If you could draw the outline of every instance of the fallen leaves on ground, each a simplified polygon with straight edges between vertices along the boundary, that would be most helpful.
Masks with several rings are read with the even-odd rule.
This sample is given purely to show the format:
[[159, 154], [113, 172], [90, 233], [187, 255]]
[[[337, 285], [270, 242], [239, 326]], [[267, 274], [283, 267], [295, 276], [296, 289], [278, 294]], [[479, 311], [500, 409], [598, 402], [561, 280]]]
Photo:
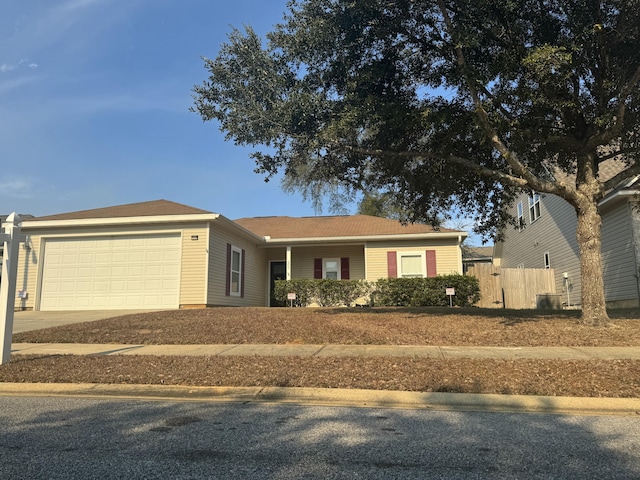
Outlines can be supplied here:
[[[49, 356], [15, 355], [9, 364], [0, 366], [0, 382], [156, 384], [206, 386], [266, 386], [374, 389], [385, 390], [607, 397], [640, 397], [640, 360], [447, 359], [391, 357], [288, 357], [232, 356], [227, 357], [101, 356], [57, 355]], [[636, 311], [613, 312], [611, 326], [597, 328], [579, 325], [577, 312], [542, 313], [535, 311], [519, 311], [464, 309], [316, 309], [212, 308], [204, 310], [181, 310], [138, 314], [17, 334], [13, 338], [14, 342], [166, 344], [370, 344], [466, 346], [636, 346], [640, 346], [640, 320]]]

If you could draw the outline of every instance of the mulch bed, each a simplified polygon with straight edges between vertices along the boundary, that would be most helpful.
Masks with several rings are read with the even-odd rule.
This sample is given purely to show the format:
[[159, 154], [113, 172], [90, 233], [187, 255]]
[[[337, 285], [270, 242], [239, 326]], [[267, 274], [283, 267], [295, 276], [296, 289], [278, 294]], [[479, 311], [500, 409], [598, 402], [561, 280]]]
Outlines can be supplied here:
[[510, 360], [373, 358], [263, 357], [173, 357], [139, 356], [14, 356], [9, 364], [0, 367], [0, 382], [150, 384], [203, 386], [270, 386], [293, 387], [348, 388], [403, 391], [513, 394], [596, 397], [640, 397], [640, 360]]

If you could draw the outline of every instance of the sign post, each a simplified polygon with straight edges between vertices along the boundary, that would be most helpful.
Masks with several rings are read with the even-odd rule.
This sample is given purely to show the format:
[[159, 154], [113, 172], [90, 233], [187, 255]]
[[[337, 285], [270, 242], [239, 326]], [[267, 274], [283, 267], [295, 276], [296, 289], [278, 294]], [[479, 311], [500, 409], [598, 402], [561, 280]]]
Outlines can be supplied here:
[[296, 299], [296, 293], [288, 293], [287, 296], [287, 298], [290, 302], [290, 307], [293, 307], [293, 303]]
[[9, 362], [11, 349], [17, 277], [17, 270], [21, 225], [21, 217], [15, 212], [8, 216], [5, 222], [2, 226], [4, 231], [0, 233], [0, 242], [4, 243], [4, 248], [2, 262], [2, 271], [0, 279], [0, 335], [2, 335], [2, 341], [0, 344], [0, 364], [5, 364]]
[[449, 300], [450, 306], [451, 308], [453, 306], [453, 302], [452, 299], [455, 294], [455, 288], [447, 287], [446, 290], [446, 295], [449, 296]]

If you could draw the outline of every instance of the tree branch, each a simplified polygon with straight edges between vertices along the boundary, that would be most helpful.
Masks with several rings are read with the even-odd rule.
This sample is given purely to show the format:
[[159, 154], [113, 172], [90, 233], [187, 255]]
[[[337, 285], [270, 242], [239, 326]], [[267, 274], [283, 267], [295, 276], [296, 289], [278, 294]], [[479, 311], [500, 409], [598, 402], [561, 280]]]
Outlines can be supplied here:
[[526, 185], [539, 191], [543, 191], [541, 187], [544, 182], [528, 170], [526, 166], [518, 160], [516, 155], [504, 144], [493, 127], [479, 97], [475, 79], [470, 74], [462, 48], [454, 28], [453, 24], [443, 0], [437, 0], [438, 5], [441, 12], [447, 29], [451, 38], [455, 45], [454, 48], [458, 65], [461, 70], [475, 106], [477, 116], [484, 131], [490, 142], [510, 166], [520, 177], [526, 181]]
[[618, 104], [615, 122], [612, 128], [605, 131], [590, 138], [587, 144], [588, 148], [592, 148], [609, 143], [618, 136], [619, 136], [623, 128], [626, 110], [626, 100], [633, 88], [637, 85], [640, 80], [640, 65], [629, 80], [623, 87], [618, 96]]
[[379, 149], [371, 149], [340, 144], [339, 148], [358, 154], [376, 157], [386, 156], [401, 159], [414, 159], [418, 158], [439, 160], [458, 165], [472, 170], [482, 176], [495, 179], [506, 185], [522, 189], [526, 189], [531, 188], [538, 192], [543, 193], [555, 194], [569, 200], [574, 196], [575, 190], [570, 189], [564, 182], [552, 182], [538, 179], [535, 186], [531, 185], [528, 180], [521, 177], [515, 176], [502, 171], [482, 166], [472, 160], [454, 155], [442, 155], [432, 152], [409, 151], [397, 152]]
[[631, 153], [636, 153], [640, 152], [640, 147], [636, 148], [626, 149], [622, 149], [603, 156], [599, 157], [598, 158], [598, 164], [600, 164], [605, 161], [618, 156]]
[[619, 183], [636, 175], [640, 175], [640, 162], [639, 162], [624, 170], [605, 182], [603, 182], [603, 186], [606, 191], [610, 190], [618, 185]]

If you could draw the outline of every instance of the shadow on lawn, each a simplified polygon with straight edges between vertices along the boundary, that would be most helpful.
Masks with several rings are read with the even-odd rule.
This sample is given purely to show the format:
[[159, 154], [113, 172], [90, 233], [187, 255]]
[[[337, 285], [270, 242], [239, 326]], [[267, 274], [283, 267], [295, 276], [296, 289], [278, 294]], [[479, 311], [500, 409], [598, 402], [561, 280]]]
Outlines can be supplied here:
[[[491, 309], [472, 307], [381, 307], [346, 308], [321, 308], [322, 313], [335, 315], [349, 313], [356, 313], [360, 311], [375, 315], [404, 314], [408, 317], [450, 316], [454, 317], [465, 316], [492, 319], [502, 319], [501, 324], [512, 325], [525, 322], [533, 322], [541, 320], [554, 319], [562, 320], [579, 319], [581, 314], [581, 310], [567, 310], [507, 309]], [[622, 309], [609, 310], [609, 315], [612, 320], [623, 319], [640, 319], [640, 308]]]
[[449, 316], [454, 317], [462, 316], [511, 319], [525, 321], [533, 321], [552, 318], [564, 319], [579, 318], [581, 312], [576, 310], [568, 311], [528, 310], [500, 309], [487, 309], [471, 307], [365, 307], [363, 308], [323, 308], [321, 313], [333, 314], [358, 313], [361, 309], [363, 313], [384, 315], [395, 314], [406, 314], [407, 317]]

